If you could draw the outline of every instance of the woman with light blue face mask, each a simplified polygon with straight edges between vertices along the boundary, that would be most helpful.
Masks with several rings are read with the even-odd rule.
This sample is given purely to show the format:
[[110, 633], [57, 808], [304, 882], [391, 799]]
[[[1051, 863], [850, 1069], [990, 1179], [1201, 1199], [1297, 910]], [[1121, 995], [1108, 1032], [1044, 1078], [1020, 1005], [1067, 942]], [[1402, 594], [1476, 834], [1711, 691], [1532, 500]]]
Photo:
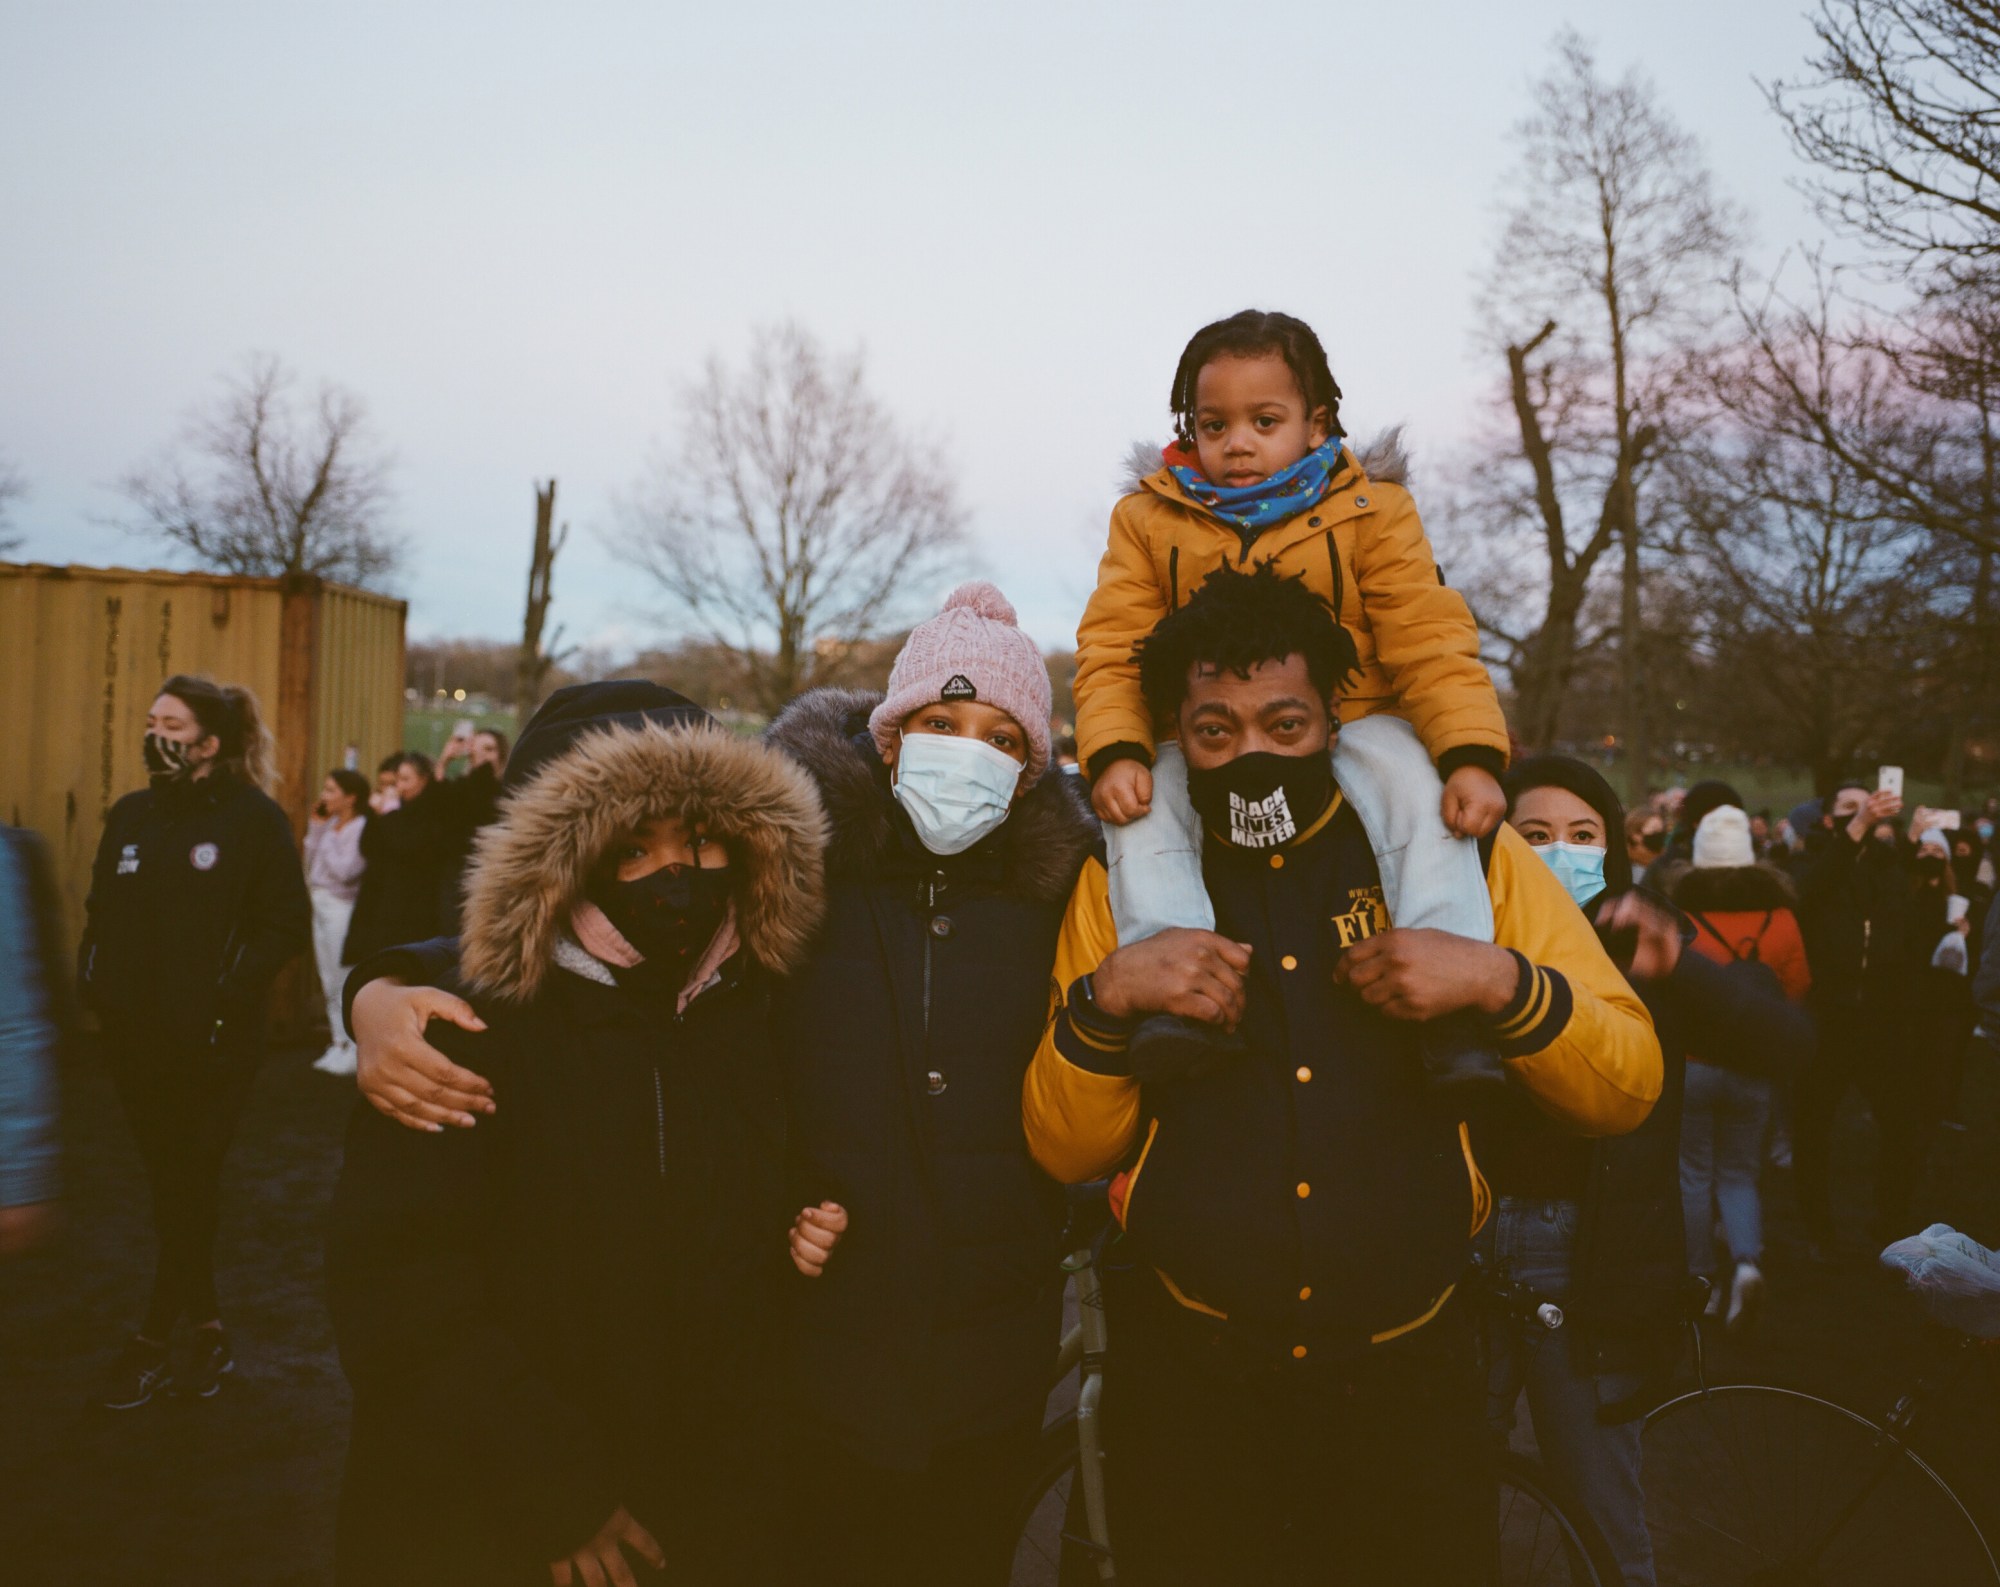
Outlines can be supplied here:
[[1684, 1057], [1658, 988], [1678, 967], [1679, 934], [1665, 911], [1646, 904], [1643, 924], [1622, 917], [1638, 902], [1618, 799], [1600, 773], [1577, 761], [1546, 755], [1520, 763], [1509, 774], [1510, 822], [1550, 867], [1571, 900], [1595, 922], [1613, 911], [1628, 942], [1600, 923], [1600, 932], [1646, 1001], [1661, 1035], [1664, 1062], [1662, 1095], [1644, 1125], [1629, 1135], [1590, 1142], [1564, 1133], [1530, 1104], [1510, 1094], [1507, 1106], [1473, 1126], [1475, 1151], [1496, 1195], [1496, 1213], [1480, 1236], [1483, 1255], [1519, 1282], [1566, 1307], [1571, 1320], [1557, 1336], [1501, 1316], [1489, 1320], [1488, 1416], [1497, 1434], [1510, 1433], [1524, 1392], [1544, 1456], [1582, 1501], [1614, 1550], [1627, 1586], [1655, 1581], [1641, 1485], [1639, 1421], [1599, 1419], [1598, 1409], [1629, 1398], [1672, 1358], [1686, 1269], [1677, 1174]]

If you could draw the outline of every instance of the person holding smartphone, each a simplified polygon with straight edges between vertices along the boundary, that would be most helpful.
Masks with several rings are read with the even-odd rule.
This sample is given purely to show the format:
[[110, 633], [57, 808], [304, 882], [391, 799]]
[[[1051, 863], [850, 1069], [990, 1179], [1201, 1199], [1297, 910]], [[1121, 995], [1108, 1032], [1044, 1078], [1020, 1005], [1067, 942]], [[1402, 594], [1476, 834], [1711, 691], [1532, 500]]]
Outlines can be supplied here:
[[1795, 1097], [1794, 1152], [1797, 1192], [1814, 1256], [1822, 1259], [1833, 1251], [1836, 1233], [1829, 1196], [1829, 1150], [1833, 1121], [1847, 1090], [1858, 1085], [1870, 1101], [1882, 1139], [1875, 1186], [1875, 1240], [1887, 1241], [1909, 1233], [1910, 1201], [1922, 1155], [1916, 1090], [1906, 1072], [1918, 980], [1912, 948], [1918, 934], [1914, 879], [1893, 827], [1903, 808], [1899, 769], [1887, 767], [1877, 790], [1852, 782], [1836, 790], [1823, 817], [1823, 831], [1800, 876], [1800, 919], [1813, 981], [1809, 1001], [1822, 1037], [1817, 1062], [1801, 1077]]

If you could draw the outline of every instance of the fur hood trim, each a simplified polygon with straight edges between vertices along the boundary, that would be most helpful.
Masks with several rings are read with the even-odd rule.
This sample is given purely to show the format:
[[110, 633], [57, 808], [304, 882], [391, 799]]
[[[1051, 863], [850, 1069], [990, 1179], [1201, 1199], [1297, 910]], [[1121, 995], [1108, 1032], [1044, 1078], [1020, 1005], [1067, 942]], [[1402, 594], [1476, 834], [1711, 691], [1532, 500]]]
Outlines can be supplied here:
[[[1371, 481], [1409, 487], [1410, 459], [1404, 439], [1404, 426], [1397, 425], [1382, 432], [1365, 444], [1348, 443], [1349, 455]], [[1133, 442], [1123, 463], [1120, 473], [1121, 496], [1144, 489], [1146, 481], [1165, 466], [1165, 453], [1159, 445], [1147, 442]]]
[[1676, 878], [1672, 891], [1672, 901], [1683, 910], [1713, 913], [1795, 909], [1798, 901], [1792, 880], [1770, 864], [1761, 863], [1747, 867], [1705, 868], [1689, 867]]
[[[858, 748], [854, 738], [867, 734], [869, 715], [884, 696], [873, 692], [820, 687], [797, 698], [772, 722], [766, 741], [801, 765], [818, 785], [831, 825], [826, 867], [832, 879], [866, 881], [879, 875], [884, 858], [896, 842], [894, 802], [885, 796], [872, 749]], [[1038, 904], [1066, 901], [1085, 858], [1098, 842], [1098, 831], [1073, 778], [1051, 769], [1019, 799], [1000, 832], [1003, 889]]]
[[762, 745], [713, 726], [646, 725], [591, 732], [503, 802], [498, 821], [480, 831], [467, 877], [461, 967], [472, 988], [507, 1001], [527, 1001], [541, 987], [593, 868], [615, 837], [655, 819], [697, 821], [728, 846], [738, 873], [733, 901], [744, 947], [759, 965], [782, 974], [799, 964], [824, 912], [825, 815], [809, 777]]

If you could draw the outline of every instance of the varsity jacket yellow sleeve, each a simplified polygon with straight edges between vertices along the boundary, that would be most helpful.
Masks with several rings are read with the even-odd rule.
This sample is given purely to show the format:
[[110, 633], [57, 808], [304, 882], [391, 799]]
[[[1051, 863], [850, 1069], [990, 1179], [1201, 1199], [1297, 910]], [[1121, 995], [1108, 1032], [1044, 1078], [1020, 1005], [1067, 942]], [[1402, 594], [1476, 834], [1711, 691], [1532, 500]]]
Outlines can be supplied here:
[[1396, 692], [1402, 712], [1436, 762], [1455, 749], [1475, 748], [1496, 753], [1504, 767], [1512, 743], [1495, 688], [1480, 658], [1478, 628], [1463, 597], [1445, 585], [1413, 500], [1401, 486], [1382, 484], [1373, 487], [1382, 498], [1378, 511], [1359, 520], [1353, 549], [1354, 569], [1366, 621], [1375, 638], [1377, 658]]
[[1155, 740], [1151, 716], [1140, 688], [1133, 647], [1168, 614], [1169, 605], [1143, 532], [1142, 497], [1128, 495], [1113, 508], [1107, 548], [1101, 560], [1096, 583], [1079, 625], [1074, 690], [1079, 758], [1093, 776], [1100, 770], [1093, 759], [1104, 750], [1121, 743], [1141, 746], [1149, 764]]
[[1116, 1166], [1132, 1147], [1139, 1125], [1139, 1084], [1123, 1073], [1124, 1032], [1098, 1029], [1066, 1003], [1077, 979], [1094, 971], [1117, 946], [1104, 866], [1094, 857], [1087, 860], [1075, 886], [1059, 936], [1053, 976], [1057, 990], [1051, 1020], [1023, 1082], [1023, 1124], [1033, 1154], [1045, 1171], [1063, 1183], [1078, 1183], [1099, 1177]]
[[1497, 944], [1516, 954], [1522, 973], [1515, 999], [1494, 1021], [1494, 1031], [1511, 1075], [1546, 1112], [1583, 1135], [1599, 1136], [1624, 1134], [1643, 1122], [1660, 1094], [1664, 1072], [1660, 1045], [1647, 1009], [1605, 952], [1592, 927], [1547, 866], [1509, 825], [1500, 828], [1488, 869]]

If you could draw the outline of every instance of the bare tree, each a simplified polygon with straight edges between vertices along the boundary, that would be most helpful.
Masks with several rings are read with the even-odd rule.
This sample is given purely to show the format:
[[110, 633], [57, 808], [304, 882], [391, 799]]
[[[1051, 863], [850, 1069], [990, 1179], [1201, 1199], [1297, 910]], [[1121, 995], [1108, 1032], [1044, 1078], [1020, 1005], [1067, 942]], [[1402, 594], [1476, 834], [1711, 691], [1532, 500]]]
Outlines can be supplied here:
[[524, 614], [523, 632], [517, 659], [514, 695], [518, 723], [525, 725], [541, 701], [549, 674], [559, 659], [560, 627], [544, 644], [544, 628], [552, 596], [552, 568], [570, 533], [567, 523], [557, 533], [553, 529], [556, 481], [551, 477], [546, 486], [536, 485], [537, 510]]
[[1789, 130], [1796, 151], [1819, 170], [1805, 186], [1829, 221], [1883, 249], [1913, 270], [1942, 269], [1956, 276], [1983, 269], [2000, 254], [2000, 11], [1991, 0], [1820, 0], [1814, 25], [1819, 44], [1806, 77], [1767, 86], [1767, 101]]
[[27, 494], [26, 480], [17, 469], [4, 455], [0, 453], [0, 556], [10, 555], [19, 549], [26, 538], [13, 528], [12, 511], [14, 504]]
[[[1621, 547], [1619, 633], [1622, 715], [1629, 789], [1634, 798], [1645, 794], [1651, 759], [1642, 652], [1642, 528], [1637, 486], [1643, 463], [1671, 429], [1674, 405], [1687, 385], [1688, 354], [1707, 328], [1707, 312], [1735, 239], [1735, 218], [1715, 194], [1697, 144], [1661, 107], [1649, 82], [1633, 70], [1614, 82], [1601, 75], [1591, 45], [1572, 31], [1556, 39], [1554, 64], [1534, 86], [1535, 109], [1516, 131], [1521, 153], [1516, 191], [1482, 301], [1484, 321], [1499, 328], [1506, 349], [1520, 454], [1533, 477], [1533, 513], [1549, 558], [1549, 598], [1542, 620], [1521, 645], [1529, 712], [1536, 734], [1550, 733], [1575, 654], [1577, 620], [1593, 570], [1615, 541]], [[1579, 512], [1564, 505], [1566, 491], [1591, 502]]]
[[[1929, 552], [1935, 537], [1903, 516], [1875, 482], [1798, 428], [1791, 391], [1804, 388], [1860, 448], [1884, 454], [1906, 451], [1927, 428], [1893, 362], [1873, 349], [1828, 340], [1810, 315], [1795, 313], [1716, 363], [1712, 386], [1726, 422], [1713, 427], [1701, 452], [1685, 456], [1676, 496], [1693, 565], [1709, 574], [1702, 599], [1704, 648], [1726, 685], [1711, 699], [1715, 730], [1812, 769], [1817, 788], [1828, 793], [1861, 748], [1884, 740], [1910, 710], [1918, 680], [1935, 671], [1948, 637], [1941, 611], [1953, 599], [1943, 562]], [[1786, 379], [1773, 381], [1772, 360], [1783, 363]]]
[[931, 591], [963, 544], [963, 516], [941, 457], [906, 433], [865, 386], [860, 355], [828, 356], [802, 327], [789, 324], [756, 333], [746, 363], [734, 369], [711, 357], [703, 378], [683, 394], [681, 441], [655, 458], [614, 541], [708, 637], [740, 659], [756, 707], [773, 712], [804, 687], [839, 680], [918, 595]]
[[223, 396], [190, 413], [179, 453], [128, 473], [121, 486], [141, 515], [125, 527], [177, 547], [203, 566], [256, 577], [307, 574], [363, 585], [376, 584], [395, 567], [401, 548], [384, 526], [390, 461], [372, 442], [358, 398], [325, 384], [304, 412], [293, 400], [294, 374], [275, 358], [262, 354], [249, 360], [241, 377], [225, 381]]

